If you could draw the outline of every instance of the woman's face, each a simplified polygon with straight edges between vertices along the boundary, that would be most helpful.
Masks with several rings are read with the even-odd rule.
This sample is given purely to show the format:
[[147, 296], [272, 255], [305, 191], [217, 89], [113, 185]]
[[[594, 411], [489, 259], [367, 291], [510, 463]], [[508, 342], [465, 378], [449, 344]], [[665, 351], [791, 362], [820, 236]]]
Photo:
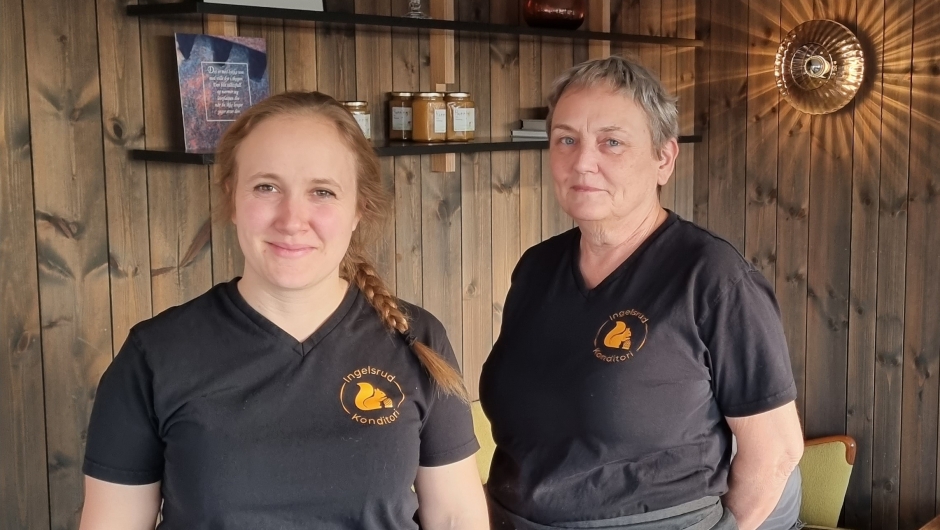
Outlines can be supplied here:
[[335, 126], [325, 118], [305, 116], [280, 116], [265, 119], [242, 141], [236, 154], [237, 174], [235, 178], [234, 211], [233, 220], [245, 261], [243, 280], [262, 289], [275, 291], [307, 289], [338, 278], [340, 265], [359, 220], [356, 207], [356, 163], [353, 152], [346, 146]]
[[563, 94], [554, 110], [550, 135], [550, 160], [556, 196], [563, 210], [577, 221], [605, 221], [622, 219], [638, 212], [649, 213], [649, 208], [659, 204], [657, 186], [665, 184], [671, 175], [678, 149], [674, 139], [666, 145], [661, 157], [654, 154], [648, 116], [632, 99], [603, 86], [573, 89]]

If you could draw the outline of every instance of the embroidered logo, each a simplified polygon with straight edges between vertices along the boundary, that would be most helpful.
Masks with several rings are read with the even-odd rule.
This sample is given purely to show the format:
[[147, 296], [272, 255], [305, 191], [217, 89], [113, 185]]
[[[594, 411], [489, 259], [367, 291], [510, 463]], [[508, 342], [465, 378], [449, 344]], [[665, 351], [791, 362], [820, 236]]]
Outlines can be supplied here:
[[345, 376], [340, 391], [340, 402], [343, 409], [353, 421], [365, 425], [387, 425], [396, 421], [400, 415], [400, 408], [405, 399], [405, 395], [397, 381], [395, 375], [383, 370], [368, 366], [353, 371]]
[[617, 312], [609, 316], [607, 320], [599, 328], [594, 340], [594, 356], [598, 359], [609, 363], [625, 361], [634, 357], [644, 346], [648, 332], [648, 318], [638, 311], [632, 309]]

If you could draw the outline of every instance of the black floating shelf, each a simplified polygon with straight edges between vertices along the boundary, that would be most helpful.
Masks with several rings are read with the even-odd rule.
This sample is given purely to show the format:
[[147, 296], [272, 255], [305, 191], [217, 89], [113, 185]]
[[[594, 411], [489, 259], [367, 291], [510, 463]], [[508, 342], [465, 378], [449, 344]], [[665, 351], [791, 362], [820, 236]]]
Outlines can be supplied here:
[[[389, 141], [375, 147], [376, 154], [381, 157], [394, 156], [422, 155], [452, 153], [466, 153], [521, 150], [539, 150], [548, 148], [548, 140], [534, 140], [486, 139], [482, 138], [466, 142], [424, 143]], [[158, 162], [205, 165], [210, 165], [214, 163], [215, 153], [190, 153], [174, 150], [134, 149], [129, 152], [134, 160]], [[702, 141], [700, 135], [692, 136], [679, 136], [679, 143], [694, 143]]]
[[232, 15], [247, 17], [284, 19], [377, 26], [448, 30], [483, 33], [544, 36], [588, 40], [599, 40], [684, 47], [703, 47], [703, 40], [602, 32], [565, 30], [479, 22], [430, 19], [419, 19], [402, 17], [338, 12], [316, 11], [237, 5], [209, 2], [198, 2], [188, 1], [178, 3], [127, 5], [127, 14], [134, 16], [164, 16], [194, 14]]

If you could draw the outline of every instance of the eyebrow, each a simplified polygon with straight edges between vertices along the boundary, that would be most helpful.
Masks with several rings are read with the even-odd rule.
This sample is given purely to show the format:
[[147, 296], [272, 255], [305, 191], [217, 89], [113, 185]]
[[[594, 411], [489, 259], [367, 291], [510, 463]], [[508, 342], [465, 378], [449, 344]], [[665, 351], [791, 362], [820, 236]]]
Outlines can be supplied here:
[[[613, 125], [598, 128], [598, 132], [602, 133], [613, 132], [625, 132], [625, 129], [619, 126]], [[573, 132], [578, 132], [574, 128], [564, 124], [557, 125], [553, 125], [552, 130], [558, 129]]]
[[[283, 180], [277, 173], [260, 172], [249, 176], [246, 180], [251, 181], [263, 179], [268, 179], [280, 182]], [[309, 181], [308, 183], [312, 185], [331, 185], [336, 187], [341, 190], [343, 189], [339, 182], [330, 178], [316, 178]]]

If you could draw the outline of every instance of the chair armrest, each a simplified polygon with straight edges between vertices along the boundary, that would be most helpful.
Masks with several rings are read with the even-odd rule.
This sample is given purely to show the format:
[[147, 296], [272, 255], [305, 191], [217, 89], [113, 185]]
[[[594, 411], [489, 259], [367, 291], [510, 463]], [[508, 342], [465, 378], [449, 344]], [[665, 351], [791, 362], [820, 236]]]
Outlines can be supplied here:
[[940, 530], [940, 515], [936, 517], [921, 528], [920, 530]]

